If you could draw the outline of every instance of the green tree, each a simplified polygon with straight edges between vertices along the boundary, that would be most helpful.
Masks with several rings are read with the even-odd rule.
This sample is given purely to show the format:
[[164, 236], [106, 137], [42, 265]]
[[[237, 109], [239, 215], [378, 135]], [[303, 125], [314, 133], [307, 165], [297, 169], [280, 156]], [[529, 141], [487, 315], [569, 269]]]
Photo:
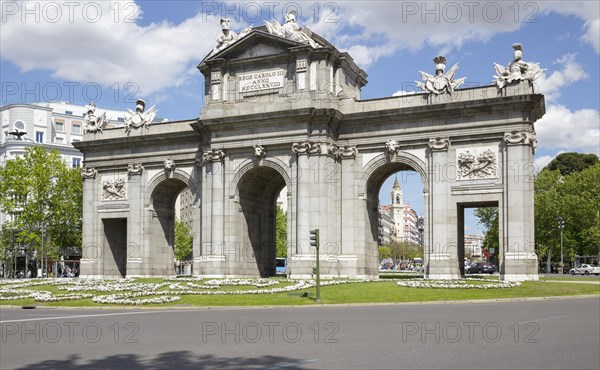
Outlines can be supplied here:
[[557, 170], [564, 176], [573, 173], [582, 171], [598, 163], [599, 161], [598, 157], [594, 154], [587, 154], [571, 152], [561, 153], [548, 164], [545, 169], [552, 171]]
[[177, 261], [185, 261], [190, 258], [192, 254], [192, 250], [193, 238], [189, 227], [182, 219], [177, 219], [175, 223], [175, 232], [174, 251], [174, 255]]
[[276, 257], [281, 258], [287, 257], [287, 213], [277, 204], [276, 211]]
[[378, 246], [379, 256], [379, 260], [383, 259], [387, 259], [387, 258], [392, 256], [392, 252], [389, 246], [381, 246], [379, 248]]
[[560, 261], [560, 230], [558, 226], [558, 220], [560, 216], [564, 219], [563, 238], [563, 259], [572, 262], [575, 255], [595, 255], [600, 253], [600, 162], [583, 170], [572, 172], [566, 175], [562, 175], [559, 170], [552, 171], [548, 169], [543, 170], [535, 178], [535, 208], [536, 250], [539, 256], [547, 258], [547, 270], [553, 258]]
[[546, 272], [551, 272], [551, 261], [553, 253], [558, 249], [559, 239], [558, 218], [561, 212], [561, 201], [558, 188], [563, 180], [563, 176], [557, 171], [544, 170], [536, 175], [534, 186], [535, 192], [534, 198], [535, 210], [535, 232], [536, 252], [540, 259], [547, 258], [546, 268]]
[[3, 267], [4, 277], [6, 277], [9, 272], [13, 270], [12, 265], [13, 265], [14, 251], [15, 242], [14, 237], [14, 229], [11, 222], [6, 222], [0, 226], [0, 261]]
[[69, 170], [60, 156], [59, 152], [55, 150], [48, 151], [41, 146], [27, 147], [23, 155], [13, 160], [8, 161], [0, 170], [0, 207], [4, 213], [16, 216], [11, 226], [14, 230], [19, 230], [18, 237], [25, 245], [36, 250], [36, 258], [40, 261], [42, 253], [50, 259], [56, 259], [60, 254], [60, 246], [80, 246], [81, 234], [81, 177], [75, 176], [76, 170]]
[[499, 228], [498, 207], [484, 207], [482, 208], [477, 208], [474, 213], [478, 220], [478, 223], [482, 225], [486, 230], [483, 242], [483, 248], [489, 251], [489, 248], [495, 248], [495, 253], [493, 259], [497, 259], [500, 251], [499, 238]]
[[402, 258], [411, 260], [416, 257], [423, 257], [423, 248], [416, 244], [404, 241], [392, 241], [389, 246], [391, 251], [391, 257], [396, 260]]

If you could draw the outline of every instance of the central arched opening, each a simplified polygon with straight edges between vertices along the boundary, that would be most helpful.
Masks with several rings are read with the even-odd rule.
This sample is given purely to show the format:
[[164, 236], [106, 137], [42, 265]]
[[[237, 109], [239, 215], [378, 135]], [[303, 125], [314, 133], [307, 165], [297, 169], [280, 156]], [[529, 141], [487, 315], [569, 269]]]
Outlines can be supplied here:
[[423, 179], [415, 169], [406, 163], [398, 162], [388, 162], [375, 170], [368, 179], [367, 186], [367, 206], [369, 225], [367, 241], [369, 245], [369, 254], [375, 261], [376, 267], [381, 271], [388, 271], [409, 270], [417, 272], [423, 272], [424, 256], [425, 205], [423, 193]]
[[177, 214], [187, 214], [187, 208], [192, 206], [191, 202], [187, 203], [182, 202], [182, 198], [186, 199], [190, 198], [191, 194], [185, 182], [180, 179], [174, 178], [169, 178], [159, 183], [153, 191], [151, 198], [152, 214], [148, 235], [151, 253], [154, 260], [152, 264], [153, 268], [161, 269], [154, 274], [171, 275], [175, 274], [175, 262], [174, 258], [175, 236], [175, 223]]
[[252, 252], [244, 254], [254, 256], [258, 273], [262, 277], [274, 276], [276, 272], [276, 233], [277, 197], [286, 184], [284, 178], [273, 168], [261, 166], [250, 170], [242, 176], [238, 184], [238, 191], [240, 207], [241, 227], [241, 241], [243, 249]]

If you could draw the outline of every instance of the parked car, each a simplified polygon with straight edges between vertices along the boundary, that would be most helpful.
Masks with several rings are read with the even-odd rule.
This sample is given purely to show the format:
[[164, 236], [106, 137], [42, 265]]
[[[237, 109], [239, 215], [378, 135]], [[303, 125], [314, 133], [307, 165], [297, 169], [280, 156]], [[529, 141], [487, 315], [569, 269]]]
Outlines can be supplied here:
[[596, 275], [600, 275], [600, 267], [598, 267], [591, 265], [587, 264], [583, 264], [579, 267], [574, 268], [569, 271], [571, 275], [579, 274], [586, 275], [592, 274]]
[[475, 262], [470, 265], [466, 272], [471, 273], [488, 273], [492, 274], [496, 271], [496, 267], [493, 263], [485, 262]]

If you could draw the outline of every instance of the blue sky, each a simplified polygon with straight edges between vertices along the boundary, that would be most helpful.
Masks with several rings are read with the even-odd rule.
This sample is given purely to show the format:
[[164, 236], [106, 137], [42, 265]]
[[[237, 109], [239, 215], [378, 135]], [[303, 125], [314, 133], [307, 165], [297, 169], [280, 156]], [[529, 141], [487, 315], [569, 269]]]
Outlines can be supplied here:
[[[414, 81], [419, 79], [419, 71], [433, 72], [432, 57], [445, 54], [448, 66], [460, 63], [456, 78], [467, 77], [466, 86], [490, 84], [494, 73], [493, 62], [505, 65], [512, 59], [512, 43], [523, 43], [525, 61], [537, 62], [548, 71], [535, 83], [546, 98], [546, 115], [536, 123], [539, 145], [535, 158], [540, 169], [560, 152], [570, 151], [599, 153], [600, 127], [600, 7], [597, 1], [517, 1], [431, 2], [411, 1], [270, 2], [130, 1], [1, 1], [0, 72], [2, 91], [0, 104], [57, 100], [83, 105], [94, 99], [99, 107], [115, 109], [132, 108], [135, 98], [143, 98], [150, 104], [156, 104], [160, 116], [173, 120], [197, 117], [202, 106], [203, 77], [195, 67], [215, 45], [220, 29], [218, 20], [223, 16], [231, 19], [231, 28], [236, 31], [253, 24], [260, 25], [273, 18], [282, 21], [286, 9], [298, 10], [298, 22], [328, 39], [341, 50], [348, 51], [367, 73], [369, 82], [362, 92], [364, 99], [390, 96], [403, 91], [414, 91]], [[399, 176], [407, 200], [421, 215], [423, 210], [422, 189], [418, 175]], [[388, 203], [392, 179], [387, 180], [381, 190], [381, 203]], [[468, 231], [477, 232], [477, 223], [472, 219], [467, 219]]]

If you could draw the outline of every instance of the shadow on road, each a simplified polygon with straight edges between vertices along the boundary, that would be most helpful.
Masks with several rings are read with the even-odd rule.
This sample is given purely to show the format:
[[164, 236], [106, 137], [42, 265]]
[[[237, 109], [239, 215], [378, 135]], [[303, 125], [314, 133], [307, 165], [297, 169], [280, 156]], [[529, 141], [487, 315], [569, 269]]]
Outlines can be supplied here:
[[302, 359], [296, 359], [278, 356], [264, 356], [256, 358], [240, 357], [217, 357], [210, 355], [196, 355], [188, 351], [163, 352], [153, 359], [144, 359], [140, 356], [132, 354], [125, 354], [109, 356], [91, 361], [83, 362], [78, 355], [72, 355], [63, 360], [51, 360], [25, 365], [19, 369], [59, 369], [63, 370], [70, 369], [172, 369], [206, 369], [210, 368], [229, 369], [277, 369], [281, 368], [290, 369], [300, 369], [303, 364], [302, 369], [307, 369], [306, 365], [314, 361]]

